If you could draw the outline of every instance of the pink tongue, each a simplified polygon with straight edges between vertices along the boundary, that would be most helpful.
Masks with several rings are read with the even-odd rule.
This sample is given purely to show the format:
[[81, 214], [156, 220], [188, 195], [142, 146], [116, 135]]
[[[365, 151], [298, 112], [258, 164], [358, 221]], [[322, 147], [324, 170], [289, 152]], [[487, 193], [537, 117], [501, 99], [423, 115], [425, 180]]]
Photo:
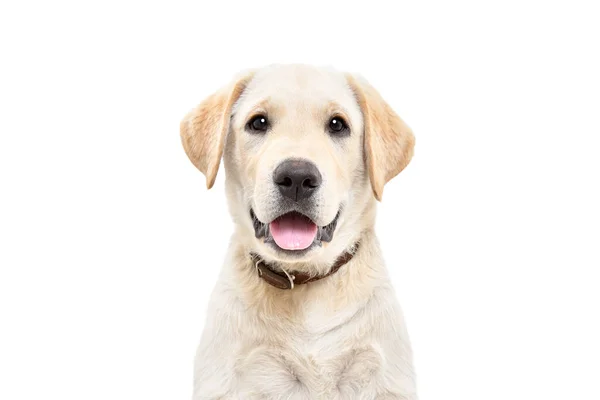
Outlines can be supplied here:
[[306, 217], [296, 213], [288, 213], [278, 218], [270, 223], [270, 231], [276, 243], [280, 248], [288, 250], [300, 250], [308, 248], [313, 242], [317, 233], [317, 226]]

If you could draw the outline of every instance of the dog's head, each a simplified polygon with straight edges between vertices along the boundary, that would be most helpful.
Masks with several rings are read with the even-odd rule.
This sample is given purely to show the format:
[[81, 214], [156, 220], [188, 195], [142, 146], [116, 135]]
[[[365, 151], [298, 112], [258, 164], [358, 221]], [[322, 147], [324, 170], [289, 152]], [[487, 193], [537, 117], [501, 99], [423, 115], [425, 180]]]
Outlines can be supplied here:
[[248, 248], [268, 259], [296, 263], [308, 261], [327, 264], [357, 240], [362, 230], [373, 224], [375, 199], [381, 200], [384, 185], [406, 167], [412, 157], [414, 142], [413, 133], [373, 88], [366, 81], [339, 72], [298, 65], [290, 66], [273, 66], [243, 74], [226, 87], [206, 99], [181, 122], [181, 134], [183, 145], [190, 160], [206, 177], [207, 187], [212, 188], [222, 156], [225, 164], [227, 193], [233, 218]]

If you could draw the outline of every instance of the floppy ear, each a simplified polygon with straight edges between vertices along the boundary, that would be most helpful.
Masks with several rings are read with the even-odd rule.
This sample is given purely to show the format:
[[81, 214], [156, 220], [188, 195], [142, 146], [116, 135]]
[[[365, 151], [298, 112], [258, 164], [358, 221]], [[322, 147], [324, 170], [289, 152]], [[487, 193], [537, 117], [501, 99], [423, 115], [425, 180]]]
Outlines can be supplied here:
[[411, 160], [415, 143], [415, 139], [411, 130], [383, 99], [377, 91], [365, 80], [356, 78], [348, 74], [348, 81], [355, 94], [363, 114], [364, 124], [364, 143], [367, 166], [373, 192], [377, 200], [381, 201], [384, 185], [403, 170]]
[[187, 155], [193, 164], [205, 175], [207, 188], [210, 189], [214, 184], [223, 152], [225, 138], [229, 128], [232, 106], [238, 99], [251, 79], [253, 74], [249, 73], [208, 97], [197, 107], [186, 115], [180, 124], [180, 134], [183, 146]]

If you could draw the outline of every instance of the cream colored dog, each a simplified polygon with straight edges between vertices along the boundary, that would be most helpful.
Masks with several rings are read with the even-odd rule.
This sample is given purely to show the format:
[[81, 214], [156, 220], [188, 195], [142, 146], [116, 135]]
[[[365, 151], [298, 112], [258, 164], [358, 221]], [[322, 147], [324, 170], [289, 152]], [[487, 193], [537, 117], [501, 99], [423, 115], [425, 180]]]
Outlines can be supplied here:
[[205, 328], [196, 357], [194, 399], [416, 399], [411, 350], [402, 315], [389, 280], [374, 231], [376, 200], [381, 200], [384, 185], [406, 167], [413, 154], [414, 138], [410, 129], [367, 82], [347, 74], [301, 65], [273, 66], [242, 74], [231, 84], [206, 99], [181, 122], [181, 138], [188, 157], [206, 177], [208, 189], [213, 185], [222, 157], [226, 172], [226, 192], [235, 229], [221, 275], [213, 292]]

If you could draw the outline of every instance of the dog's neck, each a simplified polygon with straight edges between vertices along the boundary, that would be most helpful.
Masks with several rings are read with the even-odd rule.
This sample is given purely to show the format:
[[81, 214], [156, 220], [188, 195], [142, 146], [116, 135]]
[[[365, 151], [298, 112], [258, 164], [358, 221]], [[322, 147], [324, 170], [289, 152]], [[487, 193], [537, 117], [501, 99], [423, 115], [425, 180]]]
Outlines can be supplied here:
[[336, 260], [327, 273], [321, 274], [313, 274], [297, 271], [288, 271], [282, 268], [277, 268], [264, 261], [260, 256], [255, 253], [250, 253], [250, 256], [255, 266], [257, 274], [261, 278], [267, 283], [277, 288], [284, 290], [290, 290], [299, 285], [308, 284], [328, 277], [336, 273], [342, 267], [350, 261], [358, 250], [359, 246], [359, 241], [338, 256]]
[[[281, 290], [269, 284], [259, 277], [254, 262], [249, 255], [254, 249], [252, 242], [248, 240], [247, 236], [234, 234], [225, 264], [219, 280], [219, 289], [233, 295], [245, 309], [251, 310], [266, 323], [276, 314], [278, 323], [277, 329], [281, 329], [282, 318], [295, 324], [304, 322], [309, 314], [316, 318], [314, 313], [328, 315], [337, 310], [355, 311], [367, 302], [372, 296], [375, 290], [389, 285], [389, 278], [380, 253], [378, 241], [372, 229], [365, 229], [350, 240], [350, 244], [360, 241], [359, 248], [348, 262], [339, 268], [337, 272], [317, 281], [296, 286], [293, 290]], [[276, 264], [276, 261], [267, 260], [279, 273], [284, 267], [288, 271], [306, 271], [310, 273], [327, 274], [335, 262], [335, 257], [330, 261], [315, 266], [310, 263], [296, 264], [288, 263]], [[311, 311], [309, 307], [318, 307]]]

